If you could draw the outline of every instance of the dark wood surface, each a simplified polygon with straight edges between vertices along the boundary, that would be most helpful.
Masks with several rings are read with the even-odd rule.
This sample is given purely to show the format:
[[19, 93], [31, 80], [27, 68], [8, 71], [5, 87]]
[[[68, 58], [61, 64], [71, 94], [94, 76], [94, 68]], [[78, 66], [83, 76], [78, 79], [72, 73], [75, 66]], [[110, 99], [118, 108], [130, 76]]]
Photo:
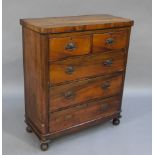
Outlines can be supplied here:
[[[46, 133], [48, 129], [48, 119], [47, 114], [48, 114], [47, 110], [48, 96], [48, 78], [47, 74], [48, 70], [48, 61], [47, 57], [48, 51], [48, 39], [46, 36], [40, 35], [40, 34], [25, 28], [23, 28], [23, 42], [24, 48], [23, 52], [24, 60], [24, 71], [25, 91], [25, 112], [26, 118], [30, 119], [35, 125], [39, 130], [42, 133]], [[39, 45], [41, 44], [42, 46]]]
[[51, 114], [50, 117], [50, 132], [55, 132], [61, 130], [65, 130], [63, 129], [67, 128], [89, 121], [89, 120], [97, 118], [106, 116], [107, 115], [111, 115], [116, 112], [119, 111], [119, 105], [120, 103], [119, 96], [115, 97], [114, 97], [102, 100], [91, 102], [76, 106], [77, 107], [70, 108], [57, 112]]
[[110, 113], [108, 114], [110, 115], [104, 115], [104, 117], [100, 117], [92, 119], [83, 123], [78, 123], [80, 124], [67, 128], [65, 128], [62, 130], [54, 132], [49, 132], [45, 134], [41, 134], [31, 121], [27, 119], [26, 124], [27, 122], [27, 125], [31, 127], [33, 130], [33, 131], [39, 139], [42, 142], [47, 143], [56, 138], [62, 136], [77, 132], [84, 129], [98, 125], [106, 121], [108, 121], [118, 117], [121, 111], [116, 111], [118, 112]]
[[33, 30], [34, 31], [41, 33], [56, 33], [69, 32], [82, 31], [93, 30], [109, 28], [128, 27], [133, 25], [133, 20], [128, 19], [114, 16], [110, 15], [102, 14], [98, 14], [100, 15], [89, 15], [77, 16], [59, 17], [55, 17], [30, 19], [21, 19], [20, 22], [23, 26]]
[[[49, 56], [49, 60], [56, 61], [54, 60], [59, 60], [63, 58], [68, 58], [66, 57], [73, 56], [82, 55], [90, 53], [91, 43], [91, 36], [89, 35], [83, 35], [81, 36], [60, 37], [54, 38], [50, 38], [49, 43], [49, 51], [50, 49]], [[70, 45], [69, 47], [70, 44], [75, 46], [73, 48], [69, 49]]]
[[79, 81], [63, 85], [54, 87], [53, 86], [50, 90], [50, 102], [49, 100], [50, 105], [49, 110], [52, 111], [59, 110], [62, 108], [79, 104], [92, 100], [100, 98], [102, 98], [115, 95], [115, 94], [119, 94], [121, 89], [122, 83], [122, 75], [118, 75], [120, 76], [112, 76], [114, 77], [107, 76], [109, 77], [101, 76], [96, 78], [92, 78], [88, 80]]
[[[113, 72], [115, 72], [124, 70], [125, 66], [125, 52], [120, 50], [121, 51], [108, 52], [88, 55], [86, 56], [82, 56], [71, 58], [66, 59], [61, 61], [57, 61], [50, 64], [49, 68], [50, 78], [50, 82], [52, 85], [55, 84], [66, 82], [68, 82], [72, 80], [74, 80], [91, 77], [94, 76], [109, 74]], [[68, 68], [70, 68], [70, 67], [74, 70], [70, 73], [67, 72]], [[109, 61], [113, 62], [111, 63], [113, 64], [107, 64], [105, 63]]]
[[[99, 34], [94, 34], [93, 37], [93, 52], [102, 52], [104, 51], [117, 49], [126, 48], [128, 41], [127, 43], [128, 39], [128, 31], [124, 31], [112, 32], [113, 31], [105, 33]], [[112, 39], [112, 43], [108, 43], [108, 42], [111, 38]]]
[[23, 51], [24, 73], [25, 97], [25, 120], [28, 126], [27, 131], [32, 131], [37, 135], [41, 142], [45, 143], [49, 140], [56, 137], [74, 132], [97, 124], [107, 120], [113, 119], [118, 121], [113, 122], [115, 125], [119, 120], [119, 116], [121, 111], [122, 99], [127, 60], [131, 26], [133, 25], [133, 21], [128, 19], [107, 15], [88, 15], [90, 16], [66, 17], [59, 18], [23, 19], [20, 21], [23, 27]]

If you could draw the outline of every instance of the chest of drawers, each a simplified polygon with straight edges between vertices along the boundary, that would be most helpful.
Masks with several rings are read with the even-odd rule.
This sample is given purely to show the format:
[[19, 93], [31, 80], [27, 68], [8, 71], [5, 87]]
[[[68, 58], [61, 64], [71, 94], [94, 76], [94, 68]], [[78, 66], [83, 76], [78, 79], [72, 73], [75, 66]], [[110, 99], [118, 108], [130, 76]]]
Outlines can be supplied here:
[[41, 150], [47, 150], [48, 146], [48, 141], [59, 136], [70, 133], [98, 124], [107, 120], [113, 120], [113, 125], [118, 125], [120, 121], [121, 104], [125, 75], [131, 27], [133, 25], [133, 21], [128, 19], [107, 15], [85, 15], [87, 16], [64, 17], [29, 19], [21, 19], [20, 22], [22, 26], [23, 38], [23, 51], [24, 73], [25, 97], [25, 120], [28, 132], [33, 132], [37, 135], [41, 142]]

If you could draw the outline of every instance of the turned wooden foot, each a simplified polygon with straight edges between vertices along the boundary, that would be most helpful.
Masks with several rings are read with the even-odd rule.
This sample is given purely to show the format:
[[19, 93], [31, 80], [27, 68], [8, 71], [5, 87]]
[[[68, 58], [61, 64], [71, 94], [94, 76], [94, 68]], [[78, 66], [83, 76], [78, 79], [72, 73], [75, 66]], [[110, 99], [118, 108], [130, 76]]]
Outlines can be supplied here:
[[41, 150], [44, 151], [48, 150], [48, 146], [49, 147], [48, 143], [41, 143], [40, 146]]
[[113, 121], [113, 125], [119, 125], [120, 123], [120, 119], [118, 118], [114, 118]]
[[32, 131], [31, 127], [27, 126], [26, 129], [26, 130], [28, 133], [32, 133]]
[[122, 118], [122, 115], [120, 114], [119, 113], [118, 118]]

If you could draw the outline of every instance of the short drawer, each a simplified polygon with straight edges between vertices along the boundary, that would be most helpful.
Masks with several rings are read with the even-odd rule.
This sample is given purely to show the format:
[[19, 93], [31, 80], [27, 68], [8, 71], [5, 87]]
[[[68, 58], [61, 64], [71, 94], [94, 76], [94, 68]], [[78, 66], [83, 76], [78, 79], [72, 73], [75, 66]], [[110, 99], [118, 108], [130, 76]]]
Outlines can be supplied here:
[[49, 40], [49, 59], [53, 61], [72, 56], [87, 54], [90, 52], [91, 43], [90, 42], [90, 35], [83, 35], [81, 36], [66, 37], [62, 37], [52, 38]]
[[70, 106], [80, 104], [85, 102], [88, 101], [100, 98], [102, 98], [115, 95], [121, 93], [122, 81], [123, 76], [122, 75], [118, 75], [113, 77], [106, 76], [108, 77], [99, 77], [87, 80], [80, 81], [67, 84], [50, 88], [50, 97], [49, 104], [50, 102], [50, 107], [49, 107], [51, 112], [55, 111], [55, 110]]
[[93, 37], [93, 52], [103, 52], [109, 50], [119, 49], [126, 48], [128, 39], [128, 31], [120, 31], [116, 32], [110, 32], [99, 34], [94, 34]]
[[108, 98], [103, 100], [95, 101], [79, 105], [75, 107], [52, 113], [50, 115], [50, 121], [49, 128], [50, 132], [54, 132], [64, 130], [66, 129], [82, 123], [90, 121], [98, 118], [102, 118], [110, 116], [119, 112], [120, 104], [120, 100], [119, 96], [115, 96], [115, 97]]
[[119, 51], [115, 52], [112, 52], [100, 53], [83, 56], [76, 58], [68, 58], [67, 60], [59, 61], [54, 62], [50, 64], [49, 69], [50, 83], [53, 84], [51, 85], [60, 83], [79, 79], [84, 78], [112, 73], [118, 71], [122, 71], [125, 67], [125, 55], [124, 51]]

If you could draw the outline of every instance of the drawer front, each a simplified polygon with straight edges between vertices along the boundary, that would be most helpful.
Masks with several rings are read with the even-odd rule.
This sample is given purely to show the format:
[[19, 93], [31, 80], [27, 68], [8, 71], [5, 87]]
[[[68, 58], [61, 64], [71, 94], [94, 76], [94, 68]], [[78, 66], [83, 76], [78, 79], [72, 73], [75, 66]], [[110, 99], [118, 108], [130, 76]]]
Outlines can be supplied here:
[[73, 80], [75, 80], [88, 77], [102, 75], [112, 73], [117, 71], [121, 71], [124, 69], [125, 65], [125, 54], [123, 51], [119, 51], [117, 52], [113, 52], [99, 53], [91, 55], [83, 56], [76, 58], [68, 58], [67, 60], [52, 62], [49, 68], [50, 83], [53, 84], [51, 85], [55, 84]]
[[84, 102], [99, 98], [101, 98], [115, 95], [116, 94], [120, 93], [122, 84], [122, 80], [123, 76], [121, 75], [117, 75], [119, 76], [111, 77], [99, 77], [87, 80], [86, 80], [75, 82], [72, 83], [59, 86], [52, 87], [50, 90], [50, 102], [49, 100], [50, 106], [50, 111], [52, 112], [58, 109], [63, 108], [69, 106], [80, 104]]
[[49, 51], [50, 49], [49, 55], [49, 59], [53, 61], [58, 60], [64, 58], [66, 58], [70, 56], [73, 56], [87, 54], [90, 52], [91, 43], [90, 45], [90, 35], [84, 35], [82, 36], [65, 37], [63, 37], [51, 38], [49, 41]]
[[127, 46], [128, 36], [128, 31], [120, 31], [118, 32], [111, 32], [100, 34], [94, 34], [93, 37], [93, 52], [103, 52], [108, 50], [121, 49], [126, 47]]
[[50, 122], [49, 129], [50, 127], [50, 132], [54, 132], [63, 130], [82, 123], [95, 119], [100, 118], [106, 117], [116, 113], [120, 110], [120, 100], [118, 96], [116, 96], [114, 97], [98, 101], [92, 102], [90, 102], [86, 104], [79, 105], [75, 107], [52, 113], [50, 115]]

